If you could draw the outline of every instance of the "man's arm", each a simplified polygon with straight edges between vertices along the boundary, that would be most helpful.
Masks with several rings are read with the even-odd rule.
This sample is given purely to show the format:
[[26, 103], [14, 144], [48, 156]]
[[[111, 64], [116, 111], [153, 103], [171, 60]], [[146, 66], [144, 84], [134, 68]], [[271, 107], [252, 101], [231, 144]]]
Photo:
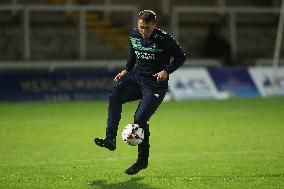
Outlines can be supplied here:
[[130, 47], [128, 60], [127, 61], [126, 68], [125, 70], [129, 72], [130, 71], [133, 69], [136, 63], [136, 55], [135, 53], [132, 45], [130, 41]]
[[130, 42], [130, 47], [129, 56], [127, 61], [126, 68], [119, 73], [115, 76], [114, 81], [117, 82], [119, 81], [129, 73], [127, 72], [129, 72], [133, 69], [135, 64], [136, 64], [136, 55]]
[[169, 74], [173, 73], [176, 70], [181, 66], [182, 66], [185, 61], [186, 57], [183, 51], [179, 45], [172, 36], [169, 35], [167, 39], [167, 41], [169, 49], [170, 54], [173, 58], [172, 62], [166, 66], [164, 70]]

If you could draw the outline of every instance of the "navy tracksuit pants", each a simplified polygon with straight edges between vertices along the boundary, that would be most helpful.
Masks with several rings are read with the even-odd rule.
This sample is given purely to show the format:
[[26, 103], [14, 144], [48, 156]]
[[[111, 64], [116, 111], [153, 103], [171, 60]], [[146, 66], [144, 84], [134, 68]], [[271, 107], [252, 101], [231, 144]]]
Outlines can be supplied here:
[[167, 88], [156, 87], [152, 87], [141, 82], [132, 74], [124, 79], [115, 86], [112, 90], [109, 95], [109, 100], [108, 115], [106, 133], [106, 137], [111, 138], [116, 138], [117, 134], [118, 127], [121, 116], [122, 108], [122, 104], [132, 101], [136, 100], [141, 99], [134, 116], [134, 123], [139, 124], [144, 130], [144, 139], [142, 143], [138, 145], [138, 159], [143, 160], [148, 160], [150, 147], [149, 142], [149, 137], [150, 135], [148, 122], [151, 117], [157, 109], [163, 100], [167, 90]]

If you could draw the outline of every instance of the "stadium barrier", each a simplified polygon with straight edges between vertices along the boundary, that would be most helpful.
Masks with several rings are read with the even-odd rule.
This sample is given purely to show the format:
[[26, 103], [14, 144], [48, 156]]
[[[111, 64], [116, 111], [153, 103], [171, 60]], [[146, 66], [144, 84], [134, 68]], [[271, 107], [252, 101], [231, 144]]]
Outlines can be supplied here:
[[49, 101], [74, 100], [91, 99], [105, 99], [107, 96], [109, 91], [113, 86], [114, 84], [112, 80], [114, 76], [117, 71], [113, 70], [112, 71], [104, 69], [102, 70], [96, 69], [98, 70], [77, 70], [79, 71], [71, 70], [67, 70], [48, 72], [43, 71], [41, 72], [27, 71], [29, 72], [8, 72], [0, 74], [0, 85], [1, 89], [0, 98], [1, 101], [40, 101], [44, 100]]
[[[109, 91], [114, 85], [113, 78], [119, 70], [123, 68], [125, 61], [106, 62], [106, 61], [77, 63], [69, 62], [42, 62], [41, 64], [31, 63], [13, 63], [1, 64], [0, 69], [0, 101], [40, 101], [44, 100], [51, 101], [65, 100], [98, 99], [107, 99]], [[284, 95], [284, 67], [279, 67], [275, 78], [274, 72], [272, 67], [229, 68], [223, 68], [216, 65], [208, 68], [202, 67], [191, 67], [185, 66], [171, 74], [169, 84], [169, 92], [168, 96], [176, 100], [208, 98], [217, 99], [225, 99], [233, 97], [261, 97]], [[186, 65], [194, 65], [196, 64], [187, 62]]]
[[187, 68], [178, 70], [172, 74], [169, 84], [170, 86], [170, 96], [174, 99], [179, 100], [197, 98], [208, 98], [225, 99], [233, 97], [253, 97], [284, 96], [284, 67], [279, 67], [275, 77], [274, 74], [273, 67], [261, 67], [239, 68]]

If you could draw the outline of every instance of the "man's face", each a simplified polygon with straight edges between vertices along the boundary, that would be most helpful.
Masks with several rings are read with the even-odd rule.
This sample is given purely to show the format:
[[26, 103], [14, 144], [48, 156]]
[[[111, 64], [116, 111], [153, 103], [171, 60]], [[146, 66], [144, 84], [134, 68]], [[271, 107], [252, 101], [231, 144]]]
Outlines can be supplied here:
[[152, 22], [148, 23], [146, 23], [142, 20], [138, 20], [138, 27], [139, 31], [141, 34], [143, 38], [147, 38], [150, 37], [156, 27], [156, 23]]

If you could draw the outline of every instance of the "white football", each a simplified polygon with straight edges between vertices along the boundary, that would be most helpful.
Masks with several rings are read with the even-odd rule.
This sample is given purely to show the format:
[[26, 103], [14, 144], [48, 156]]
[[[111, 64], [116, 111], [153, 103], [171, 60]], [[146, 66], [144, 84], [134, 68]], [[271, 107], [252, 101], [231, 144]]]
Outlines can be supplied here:
[[122, 138], [124, 142], [124, 143], [128, 144], [132, 146], [135, 146], [139, 144], [143, 141], [144, 137], [144, 130], [137, 124], [129, 124], [123, 129], [122, 134]]

